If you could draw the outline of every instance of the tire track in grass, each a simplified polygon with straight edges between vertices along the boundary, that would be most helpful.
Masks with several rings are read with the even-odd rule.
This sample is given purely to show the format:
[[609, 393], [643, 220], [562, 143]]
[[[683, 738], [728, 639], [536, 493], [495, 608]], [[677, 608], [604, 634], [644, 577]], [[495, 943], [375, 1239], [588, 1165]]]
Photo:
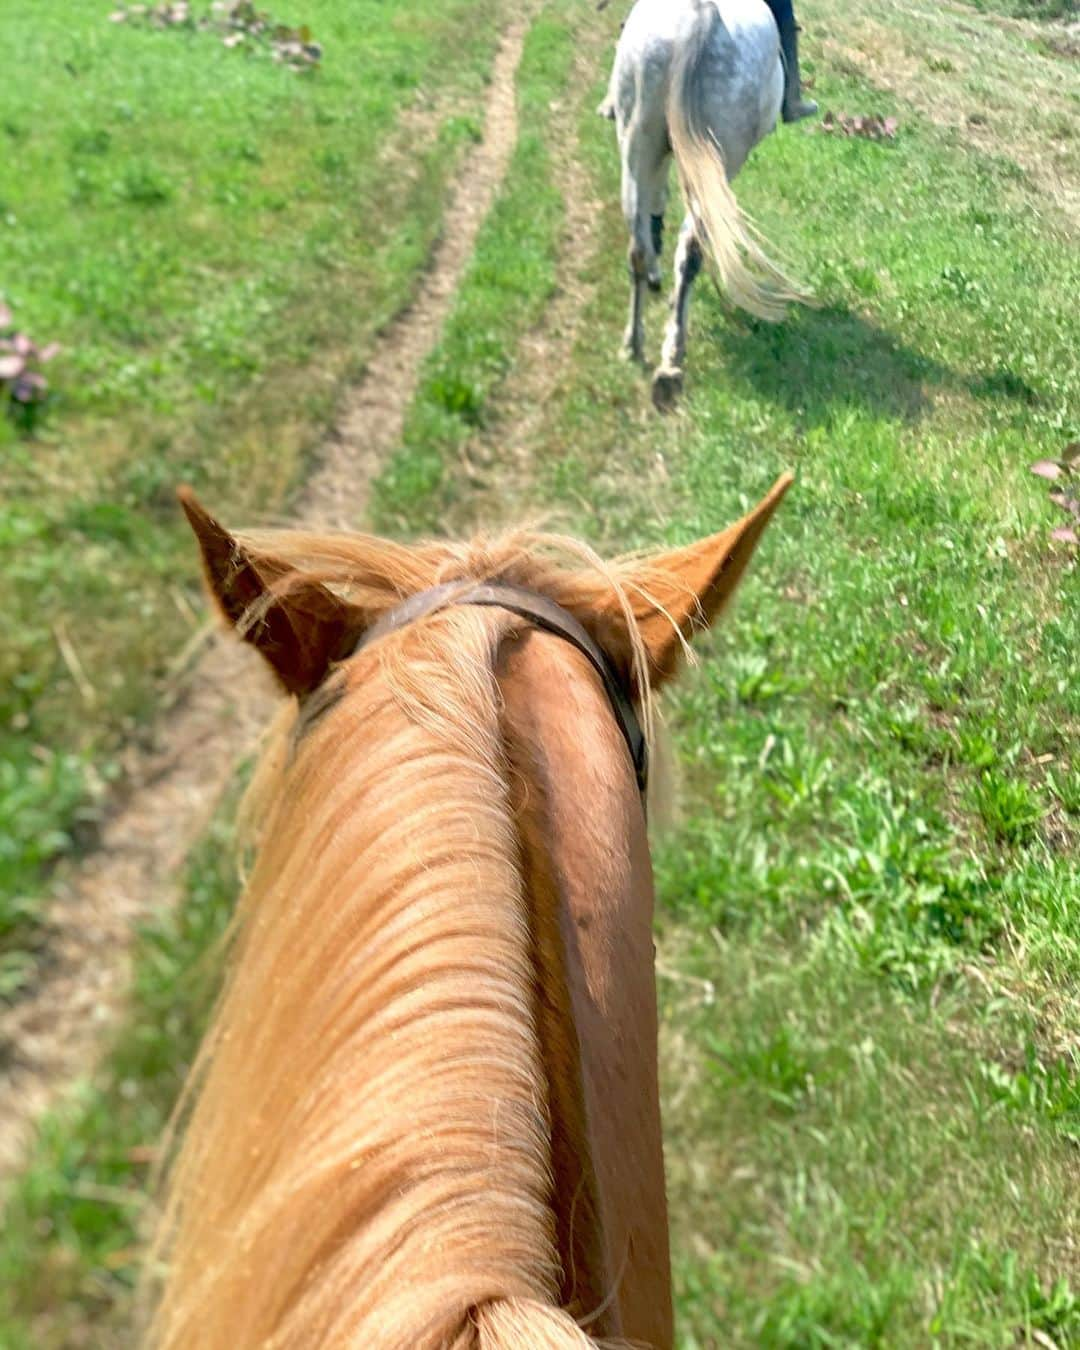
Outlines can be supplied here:
[[[410, 533], [434, 527], [456, 535], [501, 527], [534, 515], [543, 496], [543, 448], [550, 438], [550, 422], [561, 410], [567, 368], [571, 366], [598, 284], [597, 259], [606, 204], [600, 200], [582, 158], [582, 116], [596, 105], [595, 85], [608, 66], [613, 45], [613, 26], [589, 12], [568, 17], [559, 5], [544, 11], [548, 26], [566, 22], [572, 31], [572, 52], [567, 70], [556, 78], [550, 70], [526, 69], [521, 79], [523, 104], [532, 110], [527, 130], [542, 143], [542, 150], [512, 164], [502, 190], [503, 215], [491, 217], [476, 247], [481, 278], [472, 280], [479, 295], [470, 296], [467, 277], [446, 331], [449, 347], [426, 377], [438, 384], [445, 368], [468, 386], [474, 379], [482, 390], [483, 415], [477, 426], [458, 438], [452, 430], [439, 440], [440, 422], [423, 419], [438, 399], [421, 383], [417, 403], [428, 403], [418, 416], [414, 406], [405, 425], [406, 452], [418, 442], [442, 461], [434, 480], [414, 493], [392, 485], [389, 504], [380, 502], [391, 525]], [[548, 293], [523, 327], [519, 313], [536, 305], [535, 289], [506, 273], [508, 243], [520, 222], [518, 190], [522, 181], [534, 182], [537, 196], [550, 189], [557, 195], [559, 216], [551, 241], [553, 276]], [[453, 331], [475, 313], [499, 331], [498, 357], [462, 348]], [[521, 289], [521, 305], [515, 314], [484, 311], [483, 292], [501, 272], [508, 289]], [[489, 373], [494, 359], [506, 367], [493, 379]], [[542, 165], [544, 181], [533, 180]], [[436, 441], [424, 435], [434, 426]]]
[[[62, 882], [45, 921], [49, 942], [41, 980], [30, 995], [0, 1015], [0, 1051], [8, 1057], [0, 1066], [0, 1182], [9, 1179], [19, 1166], [37, 1119], [93, 1066], [106, 1031], [114, 1024], [129, 984], [131, 943], [137, 925], [150, 914], [176, 903], [186, 853], [207, 825], [234, 773], [238, 761], [251, 752], [274, 704], [269, 683], [254, 676], [257, 659], [227, 636], [215, 636], [190, 673], [184, 697], [161, 728], [155, 749], [139, 757], [132, 768], [127, 799], [104, 828], [100, 848]], [[300, 525], [355, 525], [365, 515], [369, 486], [379, 466], [401, 435], [405, 413], [415, 395], [422, 361], [437, 341], [481, 225], [495, 197], [517, 139], [515, 78], [532, 10], [516, 14], [498, 44], [485, 108], [483, 138], [467, 155], [447, 199], [443, 229], [411, 303], [382, 333], [363, 376], [345, 397], [336, 429], [326, 441], [320, 463], [296, 503], [295, 522]]]
[[469, 510], [474, 519], [513, 519], [535, 509], [538, 446], [553, 409], [559, 406], [564, 374], [573, 357], [596, 285], [594, 263], [598, 246], [598, 223], [605, 206], [597, 198], [581, 158], [578, 127], [581, 111], [573, 92], [577, 89], [590, 90], [611, 46], [606, 30], [594, 23], [578, 39], [570, 95], [552, 109], [549, 139], [554, 181], [563, 202], [563, 223], [559, 242], [558, 285], [540, 323], [522, 339], [515, 376], [494, 406], [494, 430], [465, 451], [464, 460], [476, 497]]

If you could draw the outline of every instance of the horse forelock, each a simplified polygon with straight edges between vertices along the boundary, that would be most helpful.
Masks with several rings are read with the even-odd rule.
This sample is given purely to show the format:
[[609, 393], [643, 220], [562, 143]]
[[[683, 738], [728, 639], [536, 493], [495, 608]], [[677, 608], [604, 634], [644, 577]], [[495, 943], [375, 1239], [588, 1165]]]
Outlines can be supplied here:
[[[303, 579], [321, 581], [345, 597], [364, 606], [374, 619], [409, 596], [450, 581], [502, 582], [535, 590], [568, 609], [588, 627], [632, 687], [640, 703], [647, 735], [651, 735], [653, 714], [646, 654], [633, 614], [633, 600], [642, 559], [634, 555], [612, 561], [602, 559], [591, 547], [571, 537], [529, 529], [519, 529], [494, 535], [479, 535], [466, 542], [436, 541], [409, 547], [358, 533], [322, 534], [298, 531], [273, 531], [243, 535], [242, 542], [258, 551], [268, 551], [281, 561], [293, 564]], [[614, 618], [597, 626], [596, 596], [601, 592], [614, 600]], [[323, 691], [304, 712], [303, 723], [310, 721], [324, 699], [333, 700], [334, 691]]]

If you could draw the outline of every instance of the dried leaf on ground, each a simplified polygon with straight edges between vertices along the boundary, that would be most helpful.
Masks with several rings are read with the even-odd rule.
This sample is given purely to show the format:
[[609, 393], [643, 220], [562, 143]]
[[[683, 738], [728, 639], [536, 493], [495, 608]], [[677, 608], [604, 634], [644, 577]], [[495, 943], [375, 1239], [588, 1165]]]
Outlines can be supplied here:
[[839, 114], [827, 111], [822, 120], [822, 129], [829, 133], [838, 132], [843, 135], [860, 137], [872, 140], [895, 139], [898, 128], [898, 119], [893, 116], [884, 116], [880, 114], [859, 115]]
[[1049, 500], [1067, 512], [1080, 518], [1080, 498], [1065, 492], [1056, 491], [1049, 494]]
[[[1029, 466], [1032, 474], [1050, 482], [1063, 484], [1048, 493], [1050, 502], [1080, 522], [1080, 487], [1076, 482], [1076, 476], [1080, 470], [1080, 441], [1074, 441], [1064, 447], [1060, 458], [1056, 460], [1039, 460]], [[1071, 526], [1063, 526], [1053, 530], [1050, 536], [1053, 541], [1074, 545], [1078, 542], [1076, 532]]]

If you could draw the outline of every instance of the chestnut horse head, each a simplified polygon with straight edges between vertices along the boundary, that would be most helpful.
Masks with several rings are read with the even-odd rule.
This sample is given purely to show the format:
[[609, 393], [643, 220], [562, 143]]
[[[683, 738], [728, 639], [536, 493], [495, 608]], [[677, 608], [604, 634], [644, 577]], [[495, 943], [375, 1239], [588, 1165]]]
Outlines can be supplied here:
[[230, 623], [263, 654], [290, 700], [286, 722], [265, 753], [256, 862], [236, 917], [226, 986], [189, 1083], [187, 1125], [173, 1169], [152, 1268], [164, 1271], [148, 1342], [171, 1350], [354, 1346], [369, 1350], [553, 1350], [609, 1341], [669, 1348], [673, 1335], [659, 1106], [652, 936], [653, 889], [642, 798], [629, 747], [654, 690], [674, 674], [686, 639], [720, 612], [790, 480], [785, 478], [737, 525], [687, 548], [608, 565], [568, 541], [528, 536], [411, 548], [363, 537], [287, 533], [236, 540], [184, 493], [212, 592]]

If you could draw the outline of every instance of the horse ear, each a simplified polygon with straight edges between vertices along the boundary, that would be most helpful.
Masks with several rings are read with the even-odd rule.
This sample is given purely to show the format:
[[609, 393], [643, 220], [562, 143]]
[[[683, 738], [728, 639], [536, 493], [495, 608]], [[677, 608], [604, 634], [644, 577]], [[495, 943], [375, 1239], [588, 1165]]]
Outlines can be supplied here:
[[[736, 588], [764, 530], [794, 478], [787, 473], [778, 480], [758, 505], [734, 525], [697, 543], [655, 557], [642, 564], [639, 574], [631, 573], [627, 587], [636, 622], [648, 654], [651, 686], [658, 687], [675, 675], [684, 642], [713, 623]], [[613, 598], [606, 603], [614, 619], [617, 606]]]
[[306, 579], [290, 564], [268, 555], [249, 552], [203, 508], [189, 488], [181, 487], [177, 496], [199, 543], [208, 589], [230, 625], [264, 657], [287, 692], [301, 696], [312, 691], [323, 679], [331, 663], [348, 655], [367, 623], [367, 615], [320, 584]]

